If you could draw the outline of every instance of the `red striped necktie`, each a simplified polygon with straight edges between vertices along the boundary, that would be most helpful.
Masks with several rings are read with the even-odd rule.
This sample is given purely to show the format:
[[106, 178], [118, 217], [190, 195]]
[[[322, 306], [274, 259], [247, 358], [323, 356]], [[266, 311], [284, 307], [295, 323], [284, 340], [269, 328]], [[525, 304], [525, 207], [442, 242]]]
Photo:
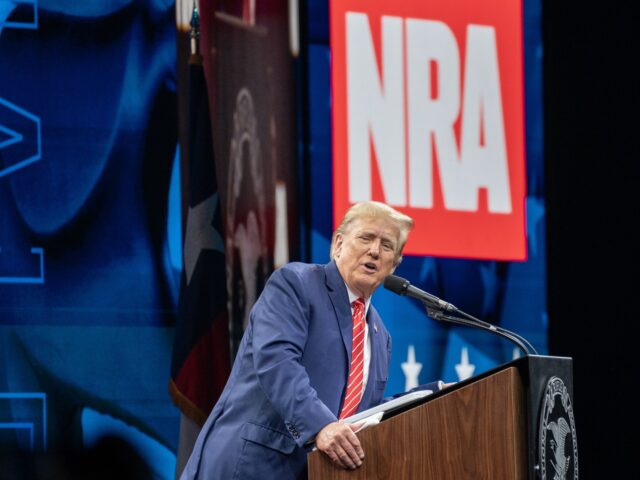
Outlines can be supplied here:
[[352, 302], [353, 310], [353, 316], [352, 352], [350, 368], [346, 393], [341, 412], [339, 418], [342, 419], [351, 416], [356, 412], [359, 405], [363, 391], [364, 365], [364, 346], [365, 328], [364, 301], [361, 297]]

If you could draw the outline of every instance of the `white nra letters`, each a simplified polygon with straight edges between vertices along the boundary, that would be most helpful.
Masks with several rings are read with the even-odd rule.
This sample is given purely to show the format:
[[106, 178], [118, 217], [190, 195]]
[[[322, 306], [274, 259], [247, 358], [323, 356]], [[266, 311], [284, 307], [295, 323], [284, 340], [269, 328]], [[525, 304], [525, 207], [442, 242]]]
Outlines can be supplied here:
[[[385, 201], [397, 207], [431, 208], [433, 204], [434, 166], [436, 161], [445, 210], [477, 212], [479, 189], [486, 188], [488, 213], [509, 214], [512, 210], [495, 27], [471, 24], [466, 26], [466, 44], [463, 59], [454, 34], [447, 24], [440, 21], [389, 16], [381, 16], [381, 30], [380, 61], [376, 57], [368, 15], [364, 13], [347, 12], [345, 16], [346, 38], [347, 108], [347, 137], [349, 168], [349, 200], [357, 203], [371, 198], [371, 145], [375, 150]], [[459, 128], [459, 143], [455, 132]]]

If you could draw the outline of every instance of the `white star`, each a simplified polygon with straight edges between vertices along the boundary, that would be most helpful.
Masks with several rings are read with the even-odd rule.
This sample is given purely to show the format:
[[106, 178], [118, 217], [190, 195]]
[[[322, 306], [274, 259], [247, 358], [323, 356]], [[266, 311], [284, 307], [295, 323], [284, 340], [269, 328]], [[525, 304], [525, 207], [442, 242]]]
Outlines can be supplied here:
[[406, 380], [405, 385], [405, 391], [409, 391], [409, 390], [418, 386], [419, 384], [418, 377], [420, 372], [422, 368], [422, 364], [415, 361], [415, 350], [413, 345], [409, 345], [407, 357], [407, 361], [402, 363], [401, 367], [405, 375]]
[[218, 204], [219, 198], [217, 192], [194, 207], [189, 207], [187, 218], [186, 235], [184, 246], [184, 263], [187, 285], [189, 284], [197, 263], [199, 257], [202, 250], [216, 250], [220, 252], [224, 252], [224, 245], [223, 240], [220, 234], [212, 225], [212, 221]]
[[472, 376], [475, 370], [475, 365], [469, 363], [468, 351], [467, 347], [463, 347], [461, 351], [461, 359], [460, 363], [455, 365], [455, 369], [457, 374], [460, 381], [466, 380]]

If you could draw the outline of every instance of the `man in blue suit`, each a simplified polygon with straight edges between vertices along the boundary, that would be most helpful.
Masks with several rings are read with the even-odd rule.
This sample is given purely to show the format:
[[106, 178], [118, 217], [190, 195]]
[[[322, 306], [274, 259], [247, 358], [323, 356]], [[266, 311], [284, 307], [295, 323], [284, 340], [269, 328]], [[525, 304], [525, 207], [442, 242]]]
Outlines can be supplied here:
[[370, 300], [373, 292], [402, 260], [401, 254], [414, 220], [381, 203], [366, 202], [352, 206], [332, 237], [331, 263], [324, 265], [291, 263], [274, 272], [253, 309], [226, 387], [202, 429], [181, 478], [187, 479], [294, 479], [306, 477], [306, 458], [310, 441], [342, 468], [354, 469], [362, 464], [364, 453], [354, 430], [358, 427], [338, 421], [344, 402], [351, 365], [354, 300], [360, 299], [364, 304], [365, 315], [363, 376], [357, 411], [368, 409], [382, 402], [387, 379], [391, 348], [391, 338]]

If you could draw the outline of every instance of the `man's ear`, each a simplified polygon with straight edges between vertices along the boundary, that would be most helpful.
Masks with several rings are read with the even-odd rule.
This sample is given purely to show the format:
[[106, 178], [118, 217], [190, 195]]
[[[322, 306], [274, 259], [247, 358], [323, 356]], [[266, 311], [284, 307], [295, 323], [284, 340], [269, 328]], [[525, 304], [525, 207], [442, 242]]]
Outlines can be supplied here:
[[336, 233], [334, 247], [334, 257], [337, 258], [340, 256], [342, 244], [343, 244], [343, 234], [341, 233]]
[[403, 259], [402, 255], [400, 255], [396, 260], [391, 273], [393, 273], [397, 267], [398, 266], [399, 266]]

